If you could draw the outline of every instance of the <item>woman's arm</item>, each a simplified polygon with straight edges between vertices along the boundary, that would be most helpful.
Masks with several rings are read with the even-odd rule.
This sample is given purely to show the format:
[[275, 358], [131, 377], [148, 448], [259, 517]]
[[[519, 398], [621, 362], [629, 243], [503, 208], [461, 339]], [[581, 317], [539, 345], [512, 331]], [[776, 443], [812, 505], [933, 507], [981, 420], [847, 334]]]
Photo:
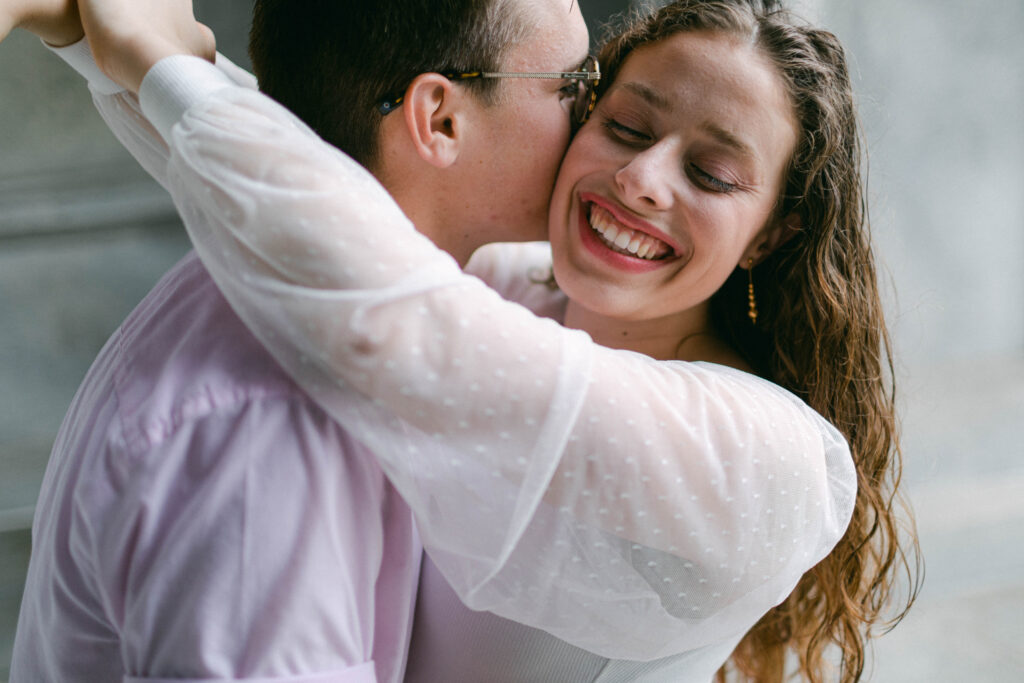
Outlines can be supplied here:
[[[63, 47], [47, 46], [87, 81], [96, 108], [115, 136], [150, 175], [166, 189], [168, 150], [167, 144], [141, 111], [137, 95], [127, 90], [104, 75], [96, 63], [87, 39], [83, 38]], [[218, 52], [215, 65], [231, 82], [240, 87], [257, 90], [256, 78]]]
[[198, 59], [179, 57], [163, 61], [147, 76], [141, 92], [143, 109], [170, 144], [169, 184], [198, 251], [238, 313], [292, 375], [337, 419], [372, 449], [415, 513], [432, 557], [467, 604], [539, 627], [605, 656], [645, 659], [687, 650], [743, 631], [788, 594], [800, 576], [824, 556], [843, 533], [853, 504], [854, 476], [845, 442], [823, 419], [786, 391], [745, 374], [710, 365], [657, 362], [641, 355], [596, 347], [585, 334], [565, 329], [501, 298], [417, 232], [373, 177], [267, 98], [220, 80]]

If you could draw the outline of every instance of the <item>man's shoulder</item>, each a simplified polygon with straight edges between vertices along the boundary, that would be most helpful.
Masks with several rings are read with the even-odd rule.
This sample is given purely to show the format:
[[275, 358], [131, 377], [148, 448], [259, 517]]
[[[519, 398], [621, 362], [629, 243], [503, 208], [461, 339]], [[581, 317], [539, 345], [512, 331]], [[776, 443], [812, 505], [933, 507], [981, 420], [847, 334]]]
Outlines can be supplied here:
[[107, 382], [116, 399], [118, 421], [124, 443], [141, 449], [168, 435], [185, 423], [236, 412], [255, 401], [279, 401], [313, 410], [319, 410], [239, 319], [195, 254], [190, 254], [167, 273], [122, 324], [109, 345]]
[[539, 316], [562, 321], [567, 300], [564, 294], [553, 285], [551, 251], [549, 242], [529, 242], [525, 243], [494, 243], [482, 246], [475, 252], [464, 270], [468, 274], [478, 277], [507, 300], [520, 304]]

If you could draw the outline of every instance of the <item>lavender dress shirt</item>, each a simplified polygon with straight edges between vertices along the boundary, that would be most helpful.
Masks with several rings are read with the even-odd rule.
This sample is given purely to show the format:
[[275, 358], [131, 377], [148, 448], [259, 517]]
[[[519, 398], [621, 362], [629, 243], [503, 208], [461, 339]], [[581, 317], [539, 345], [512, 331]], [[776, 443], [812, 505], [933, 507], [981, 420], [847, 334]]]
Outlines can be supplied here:
[[33, 530], [33, 550], [15, 644], [11, 676], [13, 681], [184, 681], [215, 678], [282, 681], [397, 682], [403, 678], [421, 551], [409, 510], [384, 477], [374, 458], [297, 387], [235, 316], [197, 259], [191, 255], [172, 270], [111, 337], [80, 387], [57, 438], [41, 492]]

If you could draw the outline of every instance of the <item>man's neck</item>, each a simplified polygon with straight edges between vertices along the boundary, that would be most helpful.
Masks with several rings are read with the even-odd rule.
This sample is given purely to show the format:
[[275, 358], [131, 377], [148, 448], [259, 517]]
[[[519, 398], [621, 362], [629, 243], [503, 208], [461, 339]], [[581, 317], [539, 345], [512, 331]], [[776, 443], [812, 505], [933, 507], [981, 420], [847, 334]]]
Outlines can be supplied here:
[[436, 246], [449, 254], [464, 268], [473, 252], [480, 246], [479, 238], [456, 211], [456, 206], [447, 198], [431, 189], [429, 182], [423, 175], [410, 179], [407, 174], [389, 176], [382, 173], [380, 169], [374, 169], [374, 173], [418, 231], [432, 241]]
[[450, 223], [446, 217], [435, 214], [428, 218], [417, 218], [411, 215], [409, 216], [419, 231], [433, 241], [436, 246], [451, 255], [458, 263], [460, 268], [464, 268], [475, 250], [480, 246], [472, 238], [472, 231], [460, 226], [457, 218], [452, 218]]

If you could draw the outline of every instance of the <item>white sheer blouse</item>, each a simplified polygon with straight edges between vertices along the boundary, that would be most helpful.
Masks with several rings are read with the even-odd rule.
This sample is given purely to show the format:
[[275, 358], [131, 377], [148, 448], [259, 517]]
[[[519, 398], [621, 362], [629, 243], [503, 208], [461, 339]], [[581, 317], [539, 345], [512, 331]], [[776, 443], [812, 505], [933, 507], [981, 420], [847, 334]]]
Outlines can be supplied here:
[[[128, 95], [108, 95], [104, 106], [115, 132], [151, 158], [143, 160], [169, 187], [200, 256], [242, 319], [309, 393], [373, 451], [415, 514], [426, 549], [466, 605], [530, 625], [604, 657], [650, 660], [734, 640], [791, 591], [802, 574], [824, 557], [843, 534], [852, 511], [856, 483], [849, 450], [840, 433], [795, 396], [757, 377], [713, 364], [656, 361], [638, 354], [596, 346], [587, 335], [535, 314], [559, 315], [560, 295], [530, 281], [529, 275], [550, 261], [544, 248], [500, 244], [477, 254], [472, 277], [417, 231], [375, 178], [233, 72], [190, 57], [162, 60], [145, 79], [140, 96], [143, 111], [169, 146], [154, 136]], [[366, 401], [343, 400], [355, 391]]]

